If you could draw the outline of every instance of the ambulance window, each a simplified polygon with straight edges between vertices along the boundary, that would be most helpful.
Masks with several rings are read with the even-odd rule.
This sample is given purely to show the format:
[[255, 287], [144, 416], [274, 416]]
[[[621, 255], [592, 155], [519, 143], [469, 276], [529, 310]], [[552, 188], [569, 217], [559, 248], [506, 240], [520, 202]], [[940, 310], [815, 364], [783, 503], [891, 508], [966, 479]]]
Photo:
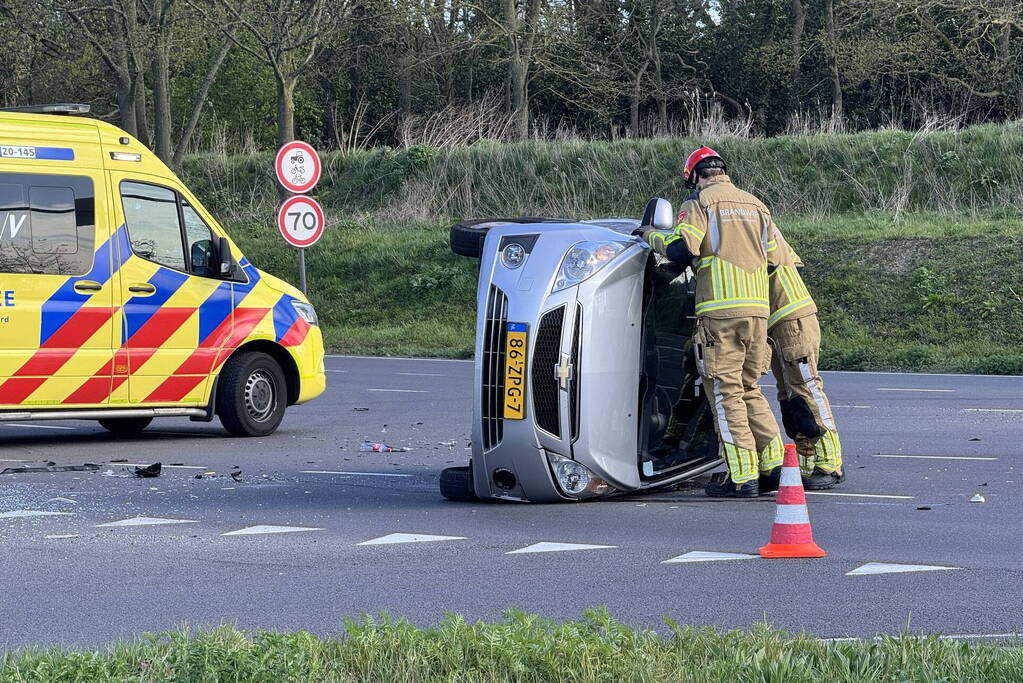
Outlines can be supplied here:
[[186, 265], [178, 213], [176, 193], [169, 189], [153, 185], [126, 181], [121, 183], [121, 197], [129, 239], [133, 251], [137, 256], [180, 271], [186, 271]]
[[184, 222], [186, 246], [190, 259], [190, 272], [204, 277], [219, 277], [219, 256], [216, 251], [212, 231], [186, 200], [182, 199], [182, 217]]
[[88, 272], [93, 262], [95, 233], [95, 205], [92, 181], [85, 177], [35, 174], [0, 173], [0, 272], [69, 275], [81, 275]]

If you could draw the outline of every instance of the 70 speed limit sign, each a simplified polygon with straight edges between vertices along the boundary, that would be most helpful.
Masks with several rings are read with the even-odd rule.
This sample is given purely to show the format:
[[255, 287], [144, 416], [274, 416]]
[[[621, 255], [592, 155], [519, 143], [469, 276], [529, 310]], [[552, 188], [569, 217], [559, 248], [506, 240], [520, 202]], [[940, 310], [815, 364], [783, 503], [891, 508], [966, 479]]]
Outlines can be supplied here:
[[314, 244], [322, 237], [325, 225], [324, 212], [317, 201], [307, 196], [292, 196], [283, 203], [278, 212], [278, 227], [285, 240], [294, 247], [305, 248]]

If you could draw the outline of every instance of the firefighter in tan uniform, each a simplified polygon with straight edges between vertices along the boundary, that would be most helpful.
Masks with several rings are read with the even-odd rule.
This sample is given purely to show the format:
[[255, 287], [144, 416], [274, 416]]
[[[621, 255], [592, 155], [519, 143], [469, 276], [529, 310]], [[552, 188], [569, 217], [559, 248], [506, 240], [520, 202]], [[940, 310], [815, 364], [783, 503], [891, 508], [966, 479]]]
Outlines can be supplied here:
[[714, 416], [722, 455], [728, 467], [728, 475], [711, 481], [706, 488], [707, 496], [751, 498], [758, 496], [760, 477], [770, 477], [783, 461], [783, 445], [773, 413], [757, 382], [769, 370], [770, 354], [767, 338], [769, 307], [767, 246], [775, 229], [768, 210], [756, 197], [735, 187], [727, 176], [724, 161], [711, 148], [704, 147], [692, 153], [683, 167], [687, 187], [699, 189], [683, 205], [673, 234], [648, 229], [642, 235], [654, 250], [675, 262], [692, 265], [696, 273], [696, 306], [697, 326], [693, 337], [696, 360]]
[[803, 263], [776, 228], [768, 247], [771, 314], [768, 323], [770, 342], [773, 348], [772, 369], [776, 382], [785, 432], [795, 441], [800, 456], [804, 487], [810, 490], [830, 489], [844, 479], [840, 442], [832, 411], [817, 369], [821, 336], [816, 306], [798, 271]]

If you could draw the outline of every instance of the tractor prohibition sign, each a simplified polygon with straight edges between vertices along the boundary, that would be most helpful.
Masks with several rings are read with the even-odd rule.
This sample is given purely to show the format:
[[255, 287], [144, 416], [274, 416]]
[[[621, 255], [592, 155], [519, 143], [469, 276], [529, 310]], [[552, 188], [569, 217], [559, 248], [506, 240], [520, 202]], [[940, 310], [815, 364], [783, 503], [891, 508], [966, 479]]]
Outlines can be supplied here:
[[315, 244], [323, 235], [325, 224], [324, 212], [318, 202], [310, 197], [298, 195], [290, 197], [281, 206], [278, 213], [278, 227], [283, 237], [290, 245], [302, 249]]
[[321, 176], [322, 166], [319, 158], [313, 147], [303, 141], [291, 141], [282, 146], [277, 153], [275, 160], [275, 171], [278, 180], [283, 187], [290, 192], [298, 194], [305, 194], [315, 187]]

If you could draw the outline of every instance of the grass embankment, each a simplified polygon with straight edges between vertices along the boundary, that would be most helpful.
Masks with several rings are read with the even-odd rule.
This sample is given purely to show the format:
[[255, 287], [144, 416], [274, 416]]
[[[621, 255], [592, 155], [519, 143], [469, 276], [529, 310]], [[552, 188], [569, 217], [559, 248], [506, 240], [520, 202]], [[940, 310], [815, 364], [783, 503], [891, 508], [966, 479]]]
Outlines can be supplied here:
[[726, 681], [810, 682], [925, 681], [1017, 681], [1023, 679], [1023, 650], [1018, 646], [956, 643], [935, 638], [887, 637], [876, 641], [826, 643], [807, 637], [795, 637], [764, 627], [724, 633], [708, 629], [673, 626], [669, 635], [631, 629], [596, 611], [579, 622], [558, 624], [533, 616], [514, 614], [497, 624], [469, 624], [454, 616], [433, 629], [421, 629], [402, 621], [351, 622], [341, 638], [321, 638], [308, 633], [259, 633], [252, 637], [228, 627], [195, 634], [183, 631], [151, 636], [96, 652], [49, 651], [13, 653], [0, 657], [0, 681], [161, 681], [165, 680], [324, 681]]
[[[738, 183], [757, 192], [771, 205], [783, 228], [808, 265], [804, 275], [823, 310], [825, 368], [854, 369], [1023, 373], [1023, 274], [1023, 128], [1019, 125], [989, 126], [921, 135], [892, 131], [836, 136], [714, 141], [729, 160]], [[311, 292], [322, 318], [330, 349], [353, 353], [469, 356], [473, 345], [475, 272], [471, 262], [451, 255], [446, 246], [448, 224], [464, 216], [541, 214], [585, 217], [638, 215], [651, 194], [679, 199], [678, 160], [695, 141], [671, 139], [605, 143], [483, 144], [458, 149], [373, 150], [349, 156], [326, 154], [324, 179], [316, 193], [329, 212], [328, 236], [307, 252]], [[268, 155], [227, 158], [197, 157], [188, 160], [185, 179], [222, 218], [256, 265], [294, 281], [294, 257], [273, 230], [272, 214], [276, 199]]]

